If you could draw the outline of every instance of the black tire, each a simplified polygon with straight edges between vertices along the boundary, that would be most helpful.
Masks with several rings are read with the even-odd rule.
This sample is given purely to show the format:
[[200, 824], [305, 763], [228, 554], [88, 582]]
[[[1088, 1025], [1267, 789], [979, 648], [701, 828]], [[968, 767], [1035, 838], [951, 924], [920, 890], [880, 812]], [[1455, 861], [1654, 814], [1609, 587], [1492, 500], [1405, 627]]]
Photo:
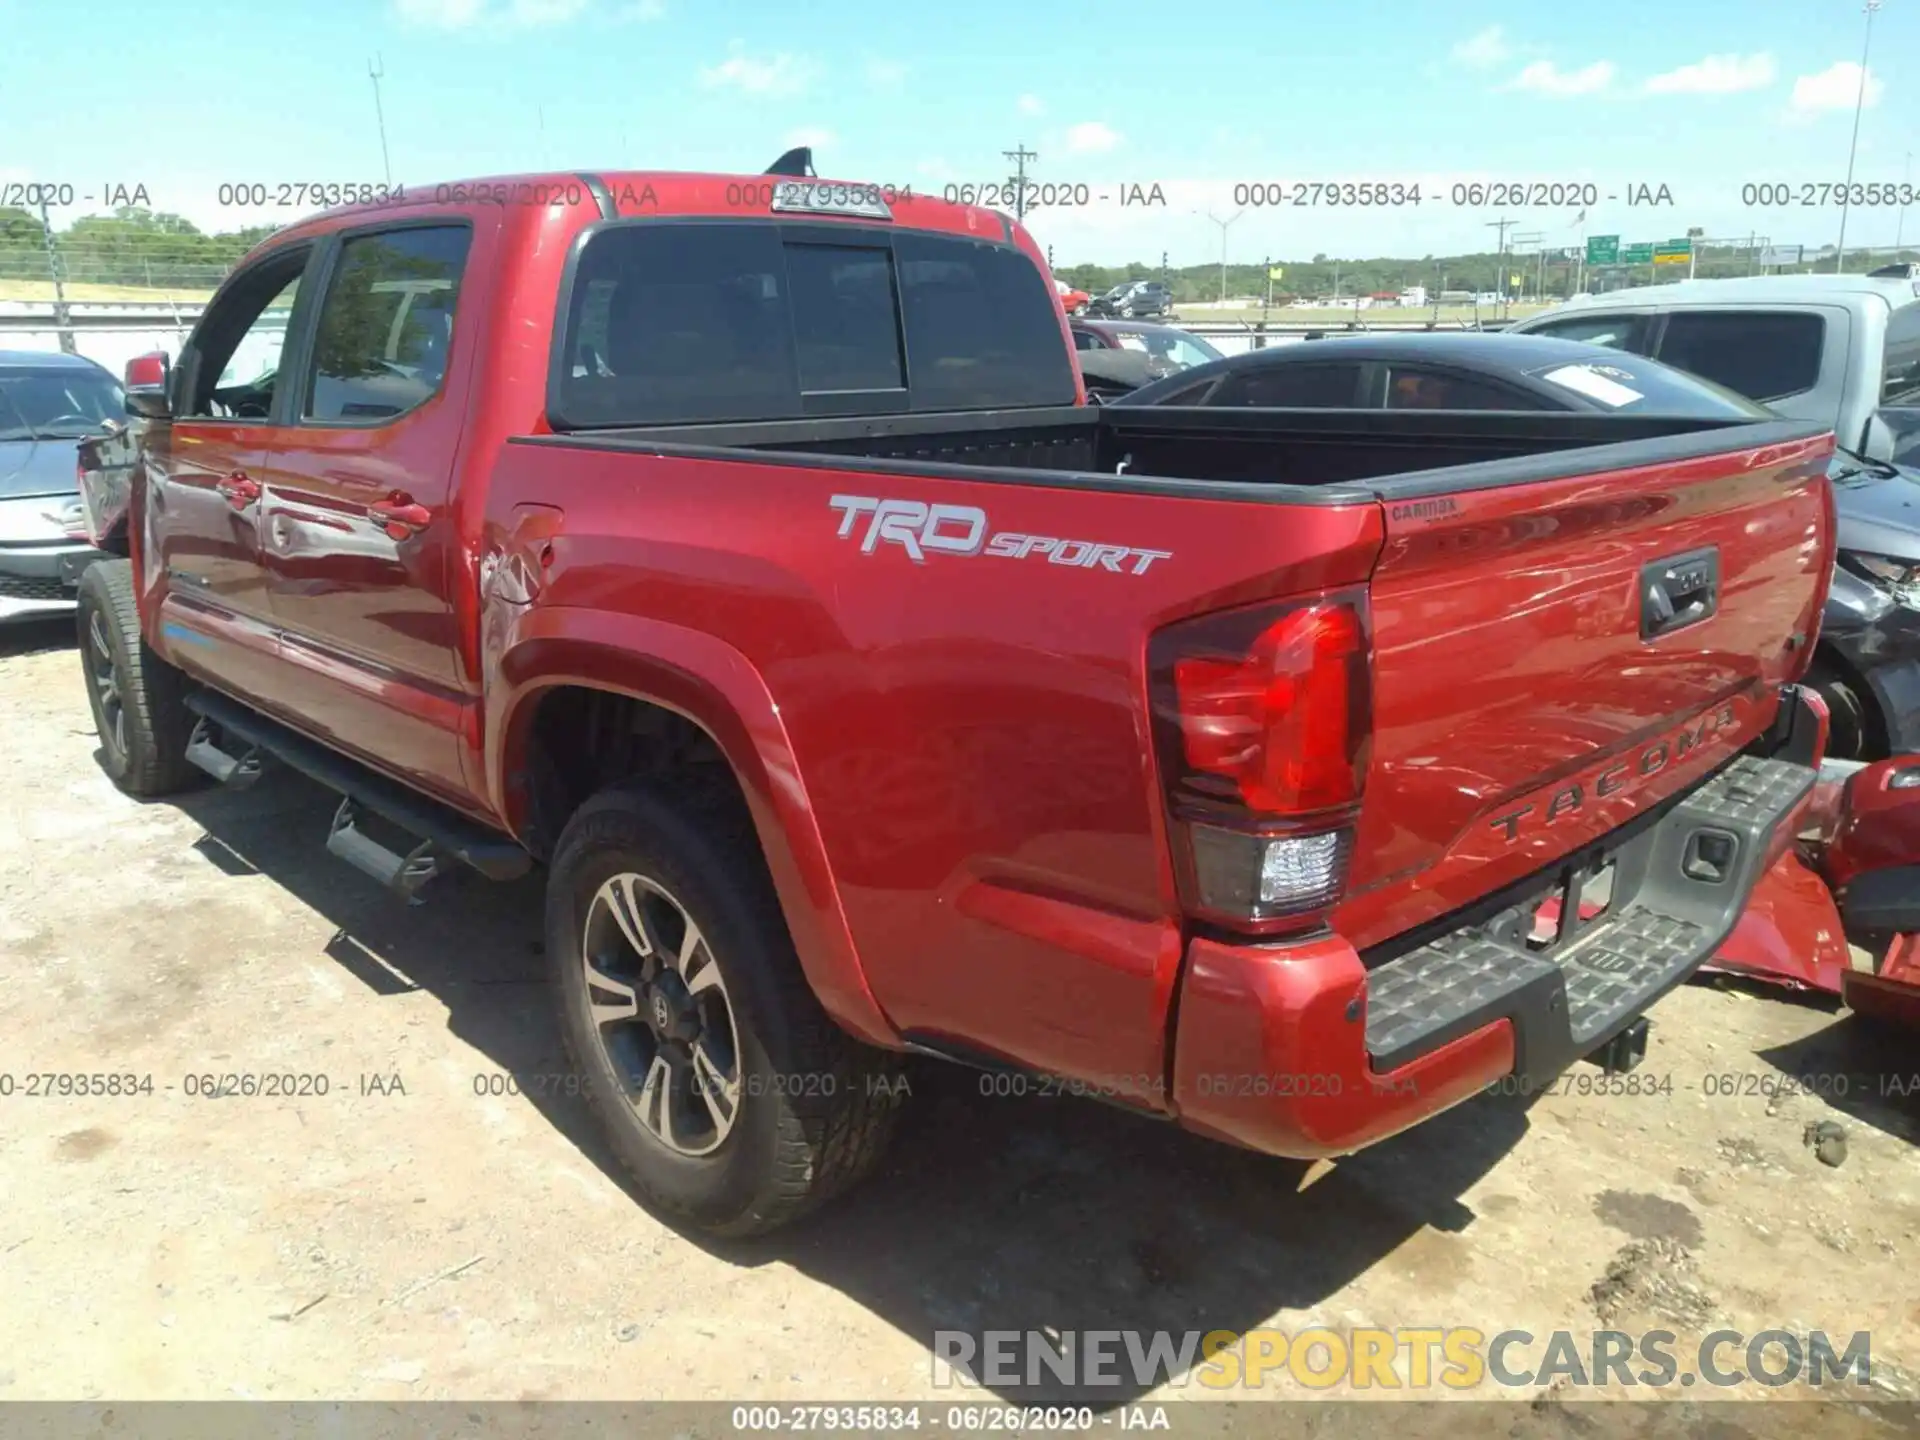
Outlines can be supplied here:
[[[906, 1088], [897, 1057], [854, 1040], [830, 1019], [806, 983], [755, 838], [735, 803], [634, 786], [603, 790], [572, 815], [555, 850], [547, 886], [546, 943], [566, 1047], [614, 1150], [651, 1209], [716, 1235], [738, 1237], [775, 1230], [847, 1188], [873, 1168], [890, 1137]], [[730, 1126], [708, 1154], [683, 1154], [641, 1119], [646, 1051], [667, 1055], [658, 1031], [639, 1019], [614, 1021], [602, 1039], [584, 969], [590, 925], [605, 927], [607, 913], [596, 898], [622, 874], [659, 886], [704, 938], [736, 1031], [732, 1071], [739, 1098]], [[635, 980], [635, 1015], [652, 1015], [645, 981]], [[676, 1091], [688, 1108], [698, 1091]], [[611, 1049], [631, 1045], [618, 1063]], [[669, 1094], [654, 1113], [674, 1104]]]
[[1828, 707], [1830, 720], [1827, 755], [1833, 759], [1870, 761], [1885, 758], [1887, 750], [1883, 726], [1871, 693], [1831, 660], [1817, 657], [1802, 682], [1821, 695]]
[[155, 653], [141, 636], [130, 560], [114, 559], [96, 561], [84, 571], [78, 588], [77, 633], [89, 699], [101, 745], [103, 769], [121, 790], [140, 799], [162, 796], [192, 787], [201, 773], [184, 758], [194, 719], [184, 703], [188, 683], [182, 673]]

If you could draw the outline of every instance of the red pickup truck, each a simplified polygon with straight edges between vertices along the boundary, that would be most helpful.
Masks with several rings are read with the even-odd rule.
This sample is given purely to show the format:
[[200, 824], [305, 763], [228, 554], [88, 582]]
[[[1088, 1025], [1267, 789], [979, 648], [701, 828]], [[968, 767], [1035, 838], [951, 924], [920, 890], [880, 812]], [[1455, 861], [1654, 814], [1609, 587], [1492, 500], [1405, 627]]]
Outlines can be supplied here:
[[1710, 955], [1787, 847], [1824, 743], [1824, 715], [1801, 687], [1833, 558], [1828, 431], [1706, 396], [1685, 415], [1112, 409], [1086, 405], [1063, 312], [1034, 241], [996, 211], [808, 178], [637, 173], [539, 176], [445, 186], [306, 220], [267, 239], [227, 279], [162, 383], [132, 388], [142, 434], [90, 445], [83, 459], [98, 542], [122, 555], [86, 572], [80, 646], [108, 770], [136, 796], [290, 764], [341, 794], [326, 847], [408, 897], [451, 864], [503, 878], [546, 867], [547, 945], [565, 1035], [618, 1152], [661, 1210], [724, 1234], [767, 1230], [855, 1179], [876, 1158], [903, 1094], [895, 1069], [908, 1051], [1034, 1076], [1272, 1154], [1351, 1153], [1504, 1079], [1543, 1080], [1583, 1057], [1628, 1067], [1645, 1045], [1644, 1009]]

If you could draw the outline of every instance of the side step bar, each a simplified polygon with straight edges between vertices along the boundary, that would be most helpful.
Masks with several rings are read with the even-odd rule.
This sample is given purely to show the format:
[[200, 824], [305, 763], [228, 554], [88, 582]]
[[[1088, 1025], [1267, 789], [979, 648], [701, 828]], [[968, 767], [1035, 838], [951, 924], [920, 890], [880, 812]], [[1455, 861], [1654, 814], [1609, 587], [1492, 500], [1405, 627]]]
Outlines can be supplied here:
[[[447, 854], [494, 880], [518, 879], [532, 869], [531, 855], [511, 838], [380, 775], [215, 691], [200, 690], [186, 697], [186, 705], [230, 739], [250, 747], [237, 757], [213, 744], [205, 724], [196, 725], [187, 758], [219, 779], [228, 774], [257, 776], [261, 755], [270, 755], [345, 797], [332, 822], [327, 844], [329, 851], [409, 899], [439, 870], [435, 852]], [[404, 856], [367, 836], [355, 823], [363, 809], [424, 840]]]
[[236, 790], [250, 788], [260, 777], [264, 764], [264, 757], [258, 744], [251, 746], [242, 754], [235, 756], [220, 748], [212, 738], [210, 722], [204, 716], [195, 723], [185, 754], [188, 761], [220, 783]]

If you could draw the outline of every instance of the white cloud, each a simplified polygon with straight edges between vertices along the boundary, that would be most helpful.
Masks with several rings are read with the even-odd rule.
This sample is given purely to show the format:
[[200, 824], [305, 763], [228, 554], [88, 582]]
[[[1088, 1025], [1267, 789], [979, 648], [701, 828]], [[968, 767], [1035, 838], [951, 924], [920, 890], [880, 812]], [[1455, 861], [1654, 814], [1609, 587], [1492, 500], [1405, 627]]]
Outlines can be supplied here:
[[787, 148], [806, 146], [818, 150], [828, 148], [836, 142], [837, 137], [832, 130], [822, 127], [801, 127], [788, 132], [782, 143]]
[[1124, 137], [1103, 122], [1089, 121], [1072, 125], [1066, 133], [1066, 148], [1071, 155], [1103, 153], [1113, 150]]
[[1501, 63], [1513, 52], [1506, 38], [1503, 26], [1493, 24], [1469, 39], [1455, 44], [1451, 52], [1454, 59], [1477, 68], [1487, 68]]
[[617, 13], [616, 18], [629, 21], [650, 22], [662, 19], [668, 10], [663, 0], [636, 0]]
[[[1862, 72], [1858, 63], [1841, 61], [1816, 74], [1799, 76], [1794, 83], [1790, 102], [1791, 110], [1805, 114], [1828, 110], [1850, 110], [1861, 100]], [[1864, 105], [1871, 107], [1877, 103], [1884, 89], [1883, 82], [1869, 72], [1865, 77]]]
[[1031, 94], [1022, 94], [1017, 103], [1017, 108], [1021, 114], [1036, 117], [1044, 115], [1046, 108], [1044, 103], [1038, 96]]
[[898, 91], [903, 85], [909, 69], [904, 62], [880, 58], [871, 58], [866, 65], [866, 78], [869, 86], [877, 90]]
[[958, 172], [944, 158], [932, 157], [920, 161], [916, 167], [916, 172], [926, 179], [938, 182], [954, 180]]
[[[588, 13], [597, 0], [394, 0], [394, 13], [403, 24], [447, 31], [482, 29], [495, 32], [519, 30], [562, 24]], [[657, 19], [665, 11], [661, 0], [639, 0], [633, 5], [613, 18]]]
[[732, 42], [729, 58], [716, 66], [704, 68], [700, 71], [700, 83], [710, 88], [734, 88], [749, 94], [773, 96], [797, 95], [806, 90], [816, 75], [816, 66], [807, 59], [783, 51], [761, 59], [746, 54], [740, 42]]
[[1652, 77], [1644, 83], [1644, 91], [1654, 94], [1727, 94], [1762, 88], [1772, 83], [1777, 75], [1777, 65], [1771, 54], [1758, 53], [1750, 55], [1726, 54], [1709, 56], [1699, 61]]
[[589, 0], [509, 0], [508, 20], [512, 25], [528, 27], [562, 23], [575, 17], [587, 7]]
[[1561, 71], [1553, 62], [1544, 60], [1530, 63], [1511, 82], [1511, 88], [1557, 97], [1570, 97], [1595, 93], [1605, 89], [1612, 81], [1616, 68], [1611, 61], [1598, 61], [1577, 70]]
[[477, 23], [484, 9], [484, 0], [396, 0], [396, 13], [401, 20], [406, 23], [441, 29], [462, 29]]

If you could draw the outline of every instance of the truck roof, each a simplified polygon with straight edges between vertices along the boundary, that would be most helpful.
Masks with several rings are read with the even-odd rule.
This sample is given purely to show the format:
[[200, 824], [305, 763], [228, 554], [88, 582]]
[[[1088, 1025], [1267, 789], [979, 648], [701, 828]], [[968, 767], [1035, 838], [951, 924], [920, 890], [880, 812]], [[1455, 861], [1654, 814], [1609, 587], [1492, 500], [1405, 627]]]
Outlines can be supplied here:
[[871, 221], [871, 217], [772, 208], [774, 186], [788, 184], [825, 188], [846, 187], [877, 194], [895, 222], [909, 228], [944, 232], [1009, 243], [1021, 229], [1012, 218], [991, 207], [961, 203], [915, 188], [912, 183], [748, 173], [580, 169], [492, 176], [396, 186], [401, 195], [331, 207], [295, 221], [261, 242], [257, 249], [290, 232], [344, 218], [384, 214], [440, 203], [482, 202], [597, 206], [603, 193], [620, 219], [652, 215], [780, 217], [801, 221]]
[[1862, 274], [1816, 274], [1697, 279], [1668, 284], [1628, 287], [1573, 300], [1554, 307], [1555, 311], [1617, 308], [1623, 305], [1680, 306], [1769, 303], [1802, 303], [1839, 300], [1844, 297], [1878, 295], [1895, 309], [1920, 299], [1920, 281], [1895, 278], [1877, 278]]

